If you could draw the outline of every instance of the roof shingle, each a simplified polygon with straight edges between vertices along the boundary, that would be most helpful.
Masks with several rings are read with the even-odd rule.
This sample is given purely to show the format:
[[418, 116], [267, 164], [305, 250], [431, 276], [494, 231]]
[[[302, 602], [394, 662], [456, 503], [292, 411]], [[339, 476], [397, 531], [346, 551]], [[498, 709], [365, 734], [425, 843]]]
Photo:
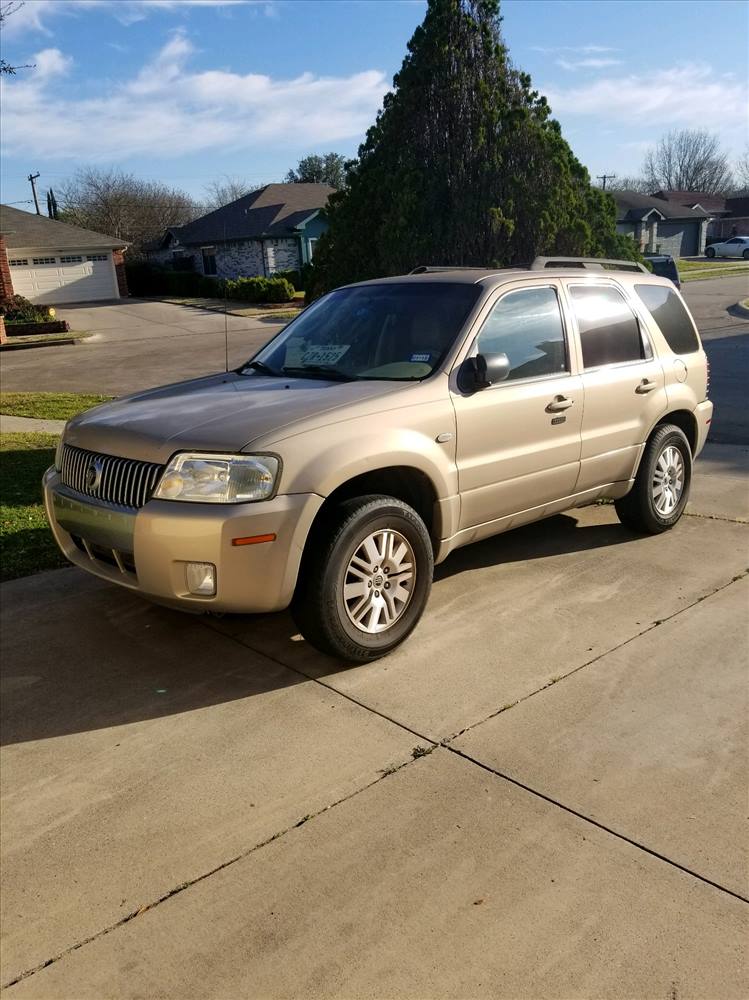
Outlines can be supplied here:
[[88, 230], [43, 216], [34, 214], [4, 205], [0, 205], [0, 234], [4, 237], [7, 248], [58, 250], [101, 248], [123, 248], [129, 245], [126, 241]]
[[191, 244], [241, 239], [251, 239], [263, 236], [278, 237], [289, 236], [295, 228], [316, 211], [322, 209], [335, 189], [327, 184], [270, 184], [175, 230], [181, 243]]

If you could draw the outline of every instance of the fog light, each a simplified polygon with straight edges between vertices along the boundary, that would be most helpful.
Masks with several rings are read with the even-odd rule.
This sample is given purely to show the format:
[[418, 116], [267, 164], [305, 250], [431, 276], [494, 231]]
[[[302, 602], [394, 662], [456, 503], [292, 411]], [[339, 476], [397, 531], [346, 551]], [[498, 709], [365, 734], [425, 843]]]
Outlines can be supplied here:
[[203, 596], [213, 596], [216, 592], [216, 569], [213, 564], [201, 562], [186, 562], [186, 578], [187, 588], [190, 593]]

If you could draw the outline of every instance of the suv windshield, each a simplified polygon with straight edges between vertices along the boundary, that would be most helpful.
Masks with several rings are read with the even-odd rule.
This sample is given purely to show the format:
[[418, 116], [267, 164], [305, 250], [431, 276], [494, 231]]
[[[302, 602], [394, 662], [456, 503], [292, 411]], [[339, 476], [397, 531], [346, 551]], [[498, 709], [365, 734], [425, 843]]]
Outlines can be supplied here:
[[441, 363], [482, 291], [478, 284], [429, 281], [363, 285], [339, 289], [330, 293], [308, 308], [261, 351], [242, 371], [298, 377], [353, 379], [420, 380], [431, 374]]

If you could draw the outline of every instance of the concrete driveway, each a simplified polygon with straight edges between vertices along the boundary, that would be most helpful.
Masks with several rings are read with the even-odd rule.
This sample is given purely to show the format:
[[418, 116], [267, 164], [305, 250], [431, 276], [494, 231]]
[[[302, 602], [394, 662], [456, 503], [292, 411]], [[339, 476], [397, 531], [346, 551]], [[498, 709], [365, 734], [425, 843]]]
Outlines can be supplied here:
[[[154, 300], [125, 299], [114, 303], [99, 303], [61, 308], [58, 315], [68, 321], [72, 330], [91, 332], [93, 336], [75, 345], [4, 353], [2, 360], [3, 387], [7, 390], [97, 392], [118, 395], [226, 369], [226, 348], [223, 314]], [[227, 315], [229, 366], [236, 367], [279, 330], [284, 324], [261, 319]]]
[[[749, 911], [746, 849], [749, 445], [714, 444], [698, 466], [689, 513], [675, 530], [657, 538], [635, 537], [619, 525], [610, 506], [589, 507], [460, 550], [439, 568], [427, 614], [409, 643], [381, 662], [361, 668], [322, 657], [301, 640], [288, 616], [191, 617], [157, 608], [69, 568], [2, 586], [3, 976], [8, 997], [66, 998], [402, 997], [583, 998], [737, 1000], [749, 994], [745, 950]], [[749, 338], [729, 320], [725, 324], [744, 358]], [[746, 417], [738, 415], [734, 433], [748, 442]]]

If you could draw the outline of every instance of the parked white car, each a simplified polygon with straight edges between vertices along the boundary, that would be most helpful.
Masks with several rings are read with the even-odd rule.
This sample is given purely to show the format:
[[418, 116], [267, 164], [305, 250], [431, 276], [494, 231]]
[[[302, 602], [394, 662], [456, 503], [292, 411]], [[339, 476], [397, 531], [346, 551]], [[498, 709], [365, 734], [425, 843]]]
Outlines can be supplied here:
[[707, 247], [706, 252], [707, 258], [722, 257], [742, 257], [749, 260], [749, 236], [736, 236], [724, 242], [713, 244]]

